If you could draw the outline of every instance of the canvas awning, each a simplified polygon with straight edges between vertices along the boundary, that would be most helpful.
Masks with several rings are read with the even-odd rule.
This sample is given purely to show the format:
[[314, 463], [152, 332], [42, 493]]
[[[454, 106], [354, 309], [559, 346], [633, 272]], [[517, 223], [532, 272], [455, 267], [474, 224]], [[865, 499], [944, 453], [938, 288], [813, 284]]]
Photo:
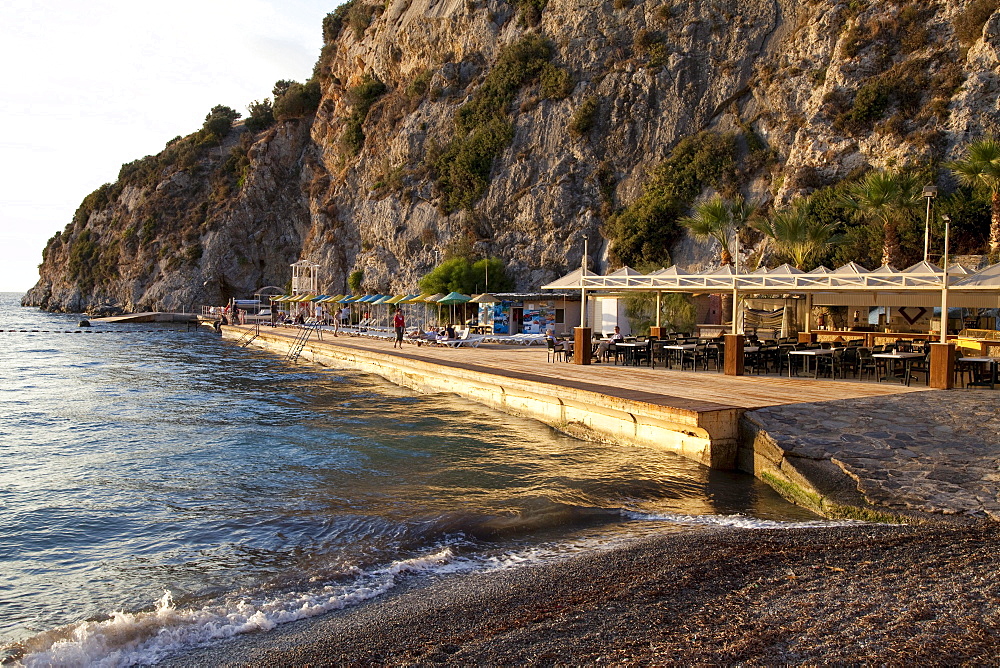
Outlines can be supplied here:
[[[814, 305], [894, 306], [939, 306], [944, 274], [941, 268], [929, 263], [922, 262], [902, 271], [886, 266], [870, 271], [853, 262], [832, 271], [824, 266], [805, 273], [786, 264], [771, 270], [735, 274], [729, 266], [707, 272], [685, 273], [673, 267], [644, 275], [627, 267], [607, 275], [585, 274], [580, 268], [542, 287], [546, 290], [585, 290], [592, 294], [621, 295], [640, 292], [715, 293], [736, 290], [745, 294], [812, 294]], [[1000, 263], [975, 272], [956, 265], [949, 266], [948, 277], [949, 305], [972, 308], [1000, 308]]]

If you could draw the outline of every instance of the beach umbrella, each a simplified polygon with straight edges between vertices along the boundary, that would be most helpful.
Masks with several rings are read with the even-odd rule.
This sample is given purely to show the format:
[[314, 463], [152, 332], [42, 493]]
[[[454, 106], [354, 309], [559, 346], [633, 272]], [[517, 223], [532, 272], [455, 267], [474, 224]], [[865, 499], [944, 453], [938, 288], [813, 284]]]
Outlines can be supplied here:
[[463, 304], [470, 301], [472, 297], [456, 292], [452, 292], [437, 301], [439, 304], [450, 305], [452, 306], [452, 316], [451, 321], [455, 322], [455, 310], [454, 306], [457, 304]]
[[463, 294], [455, 292], [452, 292], [437, 301], [441, 304], [451, 305], [469, 302], [472, 298]]
[[447, 295], [443, 293], [437, 293], [427, 297], [426, 297], [424, 301], [429, 304], [432, 303], [437, 304], [437, 324], [440, 325], [440, 307], [439, 300], [444, 298]]
[[[492, 294], [484, 293], [473, 297], [470, 301], [470, 303], [483, 304], [493, 304], [501, 302], [501, 300]], [[481, 325], [486, 325], [485, 320], [478, 323]]]
[[426, 298], [431, 296], [430, 293], [422, 293], [420, 294], [415, 294], [409, 295], [405, 301], [400, 303], [418, 305], [416, 304], [421, 304], [424, 306], [423, 311], [423, 316], [421, 319], [421, 327], [426, 326], [427, 314], [426, 303]]

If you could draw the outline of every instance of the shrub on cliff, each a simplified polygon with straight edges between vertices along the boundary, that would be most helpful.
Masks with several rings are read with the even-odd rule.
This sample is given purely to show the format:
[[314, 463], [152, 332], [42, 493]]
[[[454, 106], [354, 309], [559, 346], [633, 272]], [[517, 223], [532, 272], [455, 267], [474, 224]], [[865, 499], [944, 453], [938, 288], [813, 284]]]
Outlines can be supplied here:
[[567, 97], [572, 93], [575, 83], [572, 76], [568, 70], [550, 63], [546, 63], [543, 67], [540, 74], [541, 90], [543, 97], [550, 99], [563, 99]]
[[612, 241], [612, 253], [619, 262], [628, 265], [669, 263], [669, 250], [679, 236], [680, 230], [678, 222], [704, 188], [724, 189], [735, 175], [736, 136], [732, 134], [718, 134], [706, 131], [682, 140], [674, 149], [669, 157], [653, 170], [650, 180], [644, 185], [642, 194], [629, 206], [612, 216], [607, 224], [605, 232]]
[[252, 133], [258, 133], [274, 125], [275, 119], [270, 98], [266, 98], [262, 101], [255, 100], [248, 105], [249, 116], [244, 123], [245, 127]]
[[303, 84], [296, 82], [278, 82], [275, 86], [275, 91], [279, 90], [279, 84], [287, 84], [287, 87], [281, 85], [282, 90], [279, 97], [277, 92], [273, 105], [273, 115], [278, 120], [286, 120], [305, 116], [314, 113], [318, 107], [321, 96], [319, 81], [312, 79]]
[[526, 25], [533, 26], [537, 25], [541, 20], [542, 14], [547, 4], [547, 0], [514, 0], [514, 4], [518, 11], [520, 20]]
[[200, 133], [200, 143], [220, 143], [229, 133], [232, 127], [233, 122], [237, 120], [241, 117], [240, 113], [225, 105], [217, 105], [206, 115], [204, 123]]
[[596, 96], [590, 96], [583, 100], [574, 113], [569, 125], [569, 130], [572, 136], [582, 136], [587, 134], [595, 124], [597, 111], [599, 106], [599, 98]]
[[1000, 10], [1000, 0], [971, 0], [964, 9], [956, 14], [953, 23], [956, 37], [961, 44], [967, 46], [972, 44], [982, 36], [982, 29], [994, 12]]
[[[352, 294], [356, 295], [360, 294], [364, 275], [362, 270], [356, 270], [351, 272], [348, 278], [348, 287]], [[290, 291], [290, 289], [286, 291]]]
[[344, 144], [351, 156], [356, 155], [362, 150], [365, 137], [363, 130], [363, 124], [373, 104], [387, 91], [387, 87], [379, 80], [369, 75], [365, 75], [361, 82], [348, 90], [347, 97], [353, 108], [347, 119], [343, 137]]
[[482, 197], [488, 185], [493, 162], [513, 138], [513, 126], [509, 118], [508, 110], [521, 88], [537, 79], [552, 55], [552, 45], [541, 35], [530, 34], [504, 48], [494, 66], [472, 98], [459, 109], [455, 118], [455, 134], [451, 141], [432, 162], [436, 175], [436, 185], [441, 197], [439, 206], [443, 213], [450, 213], [462, 208], [469, 208]]
[[348, 13], [358, 0], [350, 0], [338, 6], [334, 11], [328, 13], [323, 20], [322, 25], [324, 42], [328, 43], [336, 40], [340, 33]]

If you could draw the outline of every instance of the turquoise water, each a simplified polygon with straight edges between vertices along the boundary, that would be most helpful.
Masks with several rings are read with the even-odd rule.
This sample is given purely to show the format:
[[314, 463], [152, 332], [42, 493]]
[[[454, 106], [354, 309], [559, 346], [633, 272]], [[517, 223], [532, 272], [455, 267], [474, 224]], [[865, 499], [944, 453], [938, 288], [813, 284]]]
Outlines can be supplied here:
[[787, 504], [750, 476], [708, 471], [683, 459], [650, 450], [580, 442], [530, 420], [522, 420], [446, 395], [415, 395], [373, 376], [303, 365], [290, 366], [276, 356], [227, 344], [209, 331], [170, 325], [96, 325], [88, 333], [75, 327], [81, 316], [52, 314], [17, 306], [20, 295], [0, 294], [0, 455], [0, 654], [26, 665], [128, 665], [146, 662], [236, 633], [257, 631], [378, 596], [410, 576], [500, 568], [592, 550], [653, 532], [680, 531], [696, 523], [727, 522], [751, 526], [815, 520], [814, 516]]

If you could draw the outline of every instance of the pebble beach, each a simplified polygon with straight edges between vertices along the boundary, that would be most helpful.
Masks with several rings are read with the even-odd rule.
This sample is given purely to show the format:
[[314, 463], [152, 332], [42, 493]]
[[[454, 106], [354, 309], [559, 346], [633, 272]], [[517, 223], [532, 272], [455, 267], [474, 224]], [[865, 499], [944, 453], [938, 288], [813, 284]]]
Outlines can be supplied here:
[[403, 587], [381, 600], [253, 636], [242, 637], [173, 659], [168, 665], [557, 665], [784, 664], [838, 663], [895, 665], [994, 664], [1000, 659], [1000, 529], [992, 522], [963, 523], [919, 526], [858, 525], [798, 529], [697, 528], [551, 564], [469, 576], [449, 576]]

